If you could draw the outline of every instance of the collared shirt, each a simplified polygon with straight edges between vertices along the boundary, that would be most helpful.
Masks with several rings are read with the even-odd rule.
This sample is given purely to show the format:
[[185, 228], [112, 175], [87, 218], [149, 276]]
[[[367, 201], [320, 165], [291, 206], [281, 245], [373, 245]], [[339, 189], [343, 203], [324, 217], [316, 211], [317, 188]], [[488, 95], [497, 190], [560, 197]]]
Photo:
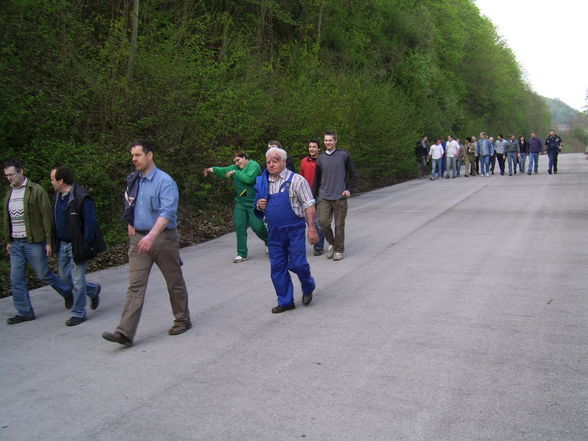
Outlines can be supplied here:
[[289, 197], [292, 208], [295, 214], [301, 217], [305, 217], [305, 212], [308, 207], [314, 206], [315, 202], [308, 182], [300, 175], [292, 172], [286, 168], [276, 177], [269, 176], [269, 193], [270, 195], [278, 193], [282, 184], [289, 179], [290, 173], [294, 174], [289, 190]]
[[134, 219], [134, 227], [138, 230], [142, 230], [149, 231], [157, 221], [158, 217], [163, 217], [170, 220], [167, 229], [172, 229], [176, 228], [177, 220], [177, 213], [179, 194], [177, 186], [174, 180], [166, 173], [155, 166], [148, 175], [140, 178], [140, 185], [135, 204]]
[[70, 191], [66, 193], [57, 193], [54, 213], [55, 231], [57, 238], [62, 241], [70, 242], [69, 227], [69, 217], [67, 211], [69, 204]]
[[27, 237], [26, 231], [24, 207], [24, 198], [27, 180], [27, 178], [25, 178], [21, 186], [17, 188], [13, 187], [8, 204], [8, 212], [10, 217], [12, 238], [17, 238], [21, 239]]

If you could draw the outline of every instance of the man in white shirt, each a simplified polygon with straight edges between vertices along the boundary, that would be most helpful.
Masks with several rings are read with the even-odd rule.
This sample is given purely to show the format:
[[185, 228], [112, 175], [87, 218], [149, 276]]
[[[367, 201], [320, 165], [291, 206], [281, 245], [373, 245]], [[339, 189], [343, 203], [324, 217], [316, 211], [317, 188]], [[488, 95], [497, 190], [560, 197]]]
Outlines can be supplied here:
[[460, 149], [459, 144], [450, 134], [448, 140], [446, 144], [446, 149], [447, 167], [445, 173], [445, 178], [455, 178], [457, 175], [457, 161], [459, 154]]
[[428, 159], [432, 161], [432, 170], [430, 178], [432, 180], [440, 178], [441, 168], [441, 162], [444, 152], [443, 146], [442, 146], [440, 138], [437, 138], [435, 144], [431, 146]]

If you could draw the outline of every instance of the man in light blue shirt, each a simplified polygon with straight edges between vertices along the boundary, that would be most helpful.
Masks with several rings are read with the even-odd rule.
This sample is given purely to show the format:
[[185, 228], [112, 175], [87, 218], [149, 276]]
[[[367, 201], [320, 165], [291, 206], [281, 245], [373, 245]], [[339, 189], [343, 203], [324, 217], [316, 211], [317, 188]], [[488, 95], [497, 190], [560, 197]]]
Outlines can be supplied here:
[[171, 305], [175, 320], [173, 327], [167, 332], [171, 335], [181, 334], [191, 328], [187, 290], [181, 268], [181, 262], [179, 254], [179, 236], [176, 226], [179, 195], [176, 183], [169, 175], [155, 166], [154, 159], [154, 146], [148, 142], [139, 140], [131, 144], [131, 158], [137, 171], [126, 180], [134, 183], [134, 193], [128, 186], [125, 196], [133, 214], [128, 220], [129, 250], [129, 285], [126, 302], [123, 309], [120, 322], [114, 333], [106, 332], [102, 333], [103, 339], [131, 347], [139, 323], [148, 279], [153, 262], [159, 267], [166, 281]]
[[490, 157], [494, 151], [492, 142], [488, 138], [485, 132], [480, 132], [480, 138], [477, 142], [476, 149], [476, 155], [480, 160], [480, 176], [489, 176], [490, 168]]

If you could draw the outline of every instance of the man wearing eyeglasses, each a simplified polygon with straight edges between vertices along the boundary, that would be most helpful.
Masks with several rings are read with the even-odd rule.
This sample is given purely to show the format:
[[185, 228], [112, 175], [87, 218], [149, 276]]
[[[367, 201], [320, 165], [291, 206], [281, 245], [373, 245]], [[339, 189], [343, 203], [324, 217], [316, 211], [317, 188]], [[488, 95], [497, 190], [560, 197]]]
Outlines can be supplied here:
[[71, 290], [60, 277], [51, 271], [48, 265], [48, 258], [52, 252], [51, 243], [53, 226], [51, 206], [48, 195], [44, 188], [37, 184], [32, 182], [25, 176], [23, 167], [20, 161], [14, 159], [4, 162], [4, 174], [10, 185], [5, 197], [3, 212], [4, 226], [4, 236], [7, 244], [6, 248], [10, 258], [11, 271], [10, 275], [13, 301], [17, 314], [7, 319], [7, 324], [12, 325], [36, 319], [31, 302], [26, 280], [26, 267], [27, 263], [31, 266], [39, 279], [48, 284], [65, 299], [65, 309], [71, 309], [73, 305], [73, 295]]

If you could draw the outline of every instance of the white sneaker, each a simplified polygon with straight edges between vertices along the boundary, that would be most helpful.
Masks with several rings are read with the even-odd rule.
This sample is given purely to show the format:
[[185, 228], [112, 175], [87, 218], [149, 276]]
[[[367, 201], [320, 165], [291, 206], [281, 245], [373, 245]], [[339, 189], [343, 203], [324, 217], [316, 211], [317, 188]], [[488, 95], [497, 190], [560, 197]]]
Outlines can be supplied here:
[[333, 259], [334, 255], [334, 246], [332, 245], [330, 245], [327, 250], [326, 255], [327, 259]]
[[265, 254], [268, 255], [269, 255], [269, 247], [266, 246], [265, 249]]
[[335, 252], [333, 258], [334, 261], [338, 261], [343, 260], [344, 256], [344, 254], [339, 252]]
[[241, 263], [247, 260], [247, 258], [244, 258], [240, 256], [236, 256], [233, 260], [233, 263]]

